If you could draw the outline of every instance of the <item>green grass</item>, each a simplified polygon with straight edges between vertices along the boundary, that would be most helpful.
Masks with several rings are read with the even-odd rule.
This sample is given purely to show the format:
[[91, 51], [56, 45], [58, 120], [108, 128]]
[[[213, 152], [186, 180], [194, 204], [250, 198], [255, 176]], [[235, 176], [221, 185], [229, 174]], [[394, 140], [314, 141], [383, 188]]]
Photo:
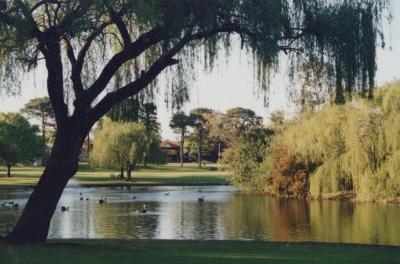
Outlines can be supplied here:
[[[194, 164], [184, 164], [183, 168], [178, 164], [156, 165], [151, 165], [147, 167], [138, 167], [133, 173], [133, 181], [129, 182], [116, 178], [119, 172], [118, 168], [110, 169], [93, 169], [85, 164], [81, 164], [78, 172], [73, 179], [81, 184], [93, 186], [127, 184], [125, 185], [140, 184], [158, 185], [163, 184], [225, 184], [226, 171], [216, 171], [208, 169], [217, 165], [213, 164], [207, 164], [206, 167], [199, 168]], [[41, 167], [12, 167], [12, 178], [6, 178], [6, 167], [0, 167], [0, 186], [6, 187], [17, 186], [31, 186], [36, 184], [43, 170]], [[116, 177], [111, 177], [112, 174]]]
[[400, 263], [400, 247], [367, 246], [351, 245], [315, 244], [260, 242], [248, 242], [228, 241], [218, 242], [143, 240], [53, 240], [44, 245], [30, 246], [20, 246], [0, 245], [0, 253], [1, 263], [55, 263], [59, 264], [68, 263], [78, 264], [83, 263], [107, 264], [116, 263], [144, 263], [148, 264], [159, 263], [193, 264], [198, 263], [225, 263], [234, 264], [244, 263], [248, 264], [257, 263], [293, 263], [297, 264], [306, 263]]

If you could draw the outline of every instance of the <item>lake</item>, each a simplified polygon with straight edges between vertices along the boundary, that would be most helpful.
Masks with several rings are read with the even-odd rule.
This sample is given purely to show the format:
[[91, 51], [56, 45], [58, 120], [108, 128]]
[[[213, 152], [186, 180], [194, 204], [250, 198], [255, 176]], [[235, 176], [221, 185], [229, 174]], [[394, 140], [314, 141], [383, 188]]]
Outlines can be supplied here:
[[[244, 240], [336, 242], [400, 245], [400, 204], [364, 203], [357, 203], [349, 201], [313, 201], [280, 199], [243, 193], [230, 186], [206, 186], [202, 187], [153, 187], [111, 188], [66, 188], [52, 220], [49, 234], [49, 238], [113, 238], [158, 239]], [[27, 190], [10, 190], [0, 189], [0, 236], [7, 234], [15, 224], [31, 191]], [[19, 203], [19, 208], [7, 207], [1, 204], [13, 201]], [[61, 206], [69, 207], [68, 212], [61, 212]], [[107, 203], [99, 204], [99, 199], [105, 199]], [[204, 202], [199, 202], [198, 198], [204, 196]], [[141, 213], [145, 207], [146, 213]]]

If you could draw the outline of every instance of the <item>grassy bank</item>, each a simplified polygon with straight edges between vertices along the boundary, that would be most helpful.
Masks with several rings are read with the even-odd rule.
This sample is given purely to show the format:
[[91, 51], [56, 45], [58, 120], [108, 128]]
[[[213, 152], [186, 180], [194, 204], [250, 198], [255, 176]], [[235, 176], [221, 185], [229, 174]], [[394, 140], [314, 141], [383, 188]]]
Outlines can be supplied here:
[[[207, 164], [206, 167], [198, 168], [196, 164], [186, 164], [182, 168], [179, 164], [153, 165], [146, 167], [138, 167], [133, 173], [133, 180], [129, 182], [119, 179], [117, 176], [119, 172], [118, 168], [110, 169], [93, 169], [82, 163], [78, 172], [73, 179], [74, 181], [84, 185], [92, 186], [113, 185], [132, 185], [139, 184], [158, 185], [169, 184], [173, 185], [178, 184], [224, 184], [225, 180], [226, 172], [212, 170], [209, 168], [215, 168], [216, 165], [211, 164]], [[0, 187], [6, 187], [31, 186], [36, 184], [43, 170], [41, 167], [14, 167], [12, 171], [12, 178], [5, 177], [6, 173], [5, 167], [0, 167]]]
[[129, 240], [54, 240], [44, 245], [36, 246], [18, 246], [0, 245], [0, 254], [3, 263], [56, 263], [60, 264], [67, 263], [94, 263], [98, 264], [107, 263], [144, 263], [148, 264], [157, 263], [182, 263], [186, 264], [195, 263], [244, 263], [248, 264], [255, 263], [361, 263], [400, 263], [400, 247], [367, 246], [363, 245], [305, 244], [297, 243], [285, 244], [287, 243], [236, 241], [214, 242], [182, 241]]

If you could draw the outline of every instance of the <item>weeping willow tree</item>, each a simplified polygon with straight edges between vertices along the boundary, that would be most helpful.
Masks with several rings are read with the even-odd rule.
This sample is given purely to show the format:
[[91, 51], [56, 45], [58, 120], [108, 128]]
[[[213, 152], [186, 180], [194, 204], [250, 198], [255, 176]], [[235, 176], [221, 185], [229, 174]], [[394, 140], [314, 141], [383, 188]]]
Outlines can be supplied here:
[[142, 94], [152, 97], [157, 94], [157, 78], [163, 70], [169, 76], [167, 96], [172, 107], [177, 107], [189, 98], [189, 88], [197, 61], [205, 61], [211, 70], [220, 49], [229, 51], [234, 34], [239, 37], [241, 46], [253, 58], [255, 75], [262, 90], [267, 91], [271, 74], [277, 70], [280, 52], [290, 54], [292, 73], [300, 63], [311, 56], [319, 58], [329, 70], [329, 75], [336, 80], [337, 101], [341, 101], [345, 92], [358, 91], [370, 97], [374, 86], [375, 68], [375, 50], [381, 34], [381, 18], [387, 9], [387, 0], [268, 0], [264, 1], [248, 0], [105, 0], [12, 0], [0, 2], [0, 66], [1, 92], [7, 94], [19, 92], [18, 82], [22, 74], [33, 69], [43, 61], [47, 71], [47, 89], [55, 114], [57, 129], [54, 145], [49, 162], [39, 182], [33, 192], [15, 228], [7, 237], [10, 242], [38, 242], [46, 239], [51, 218], [61, 195], [68, 181], [77, 172], [79, 151], [90, 128], [115, 105], [132, 96]]
[[[290, 175], [286, 175], [287, 179], [292, 179], [301, 169], [309, 188], [301, 190], [307, 192], [303, 194], [298, 193], [294, 196], [309, 195], [313, 197], [320, 197], [329, 194], [347, 191], [354, 192], [359, 199], [367, 199], [390, 198], [400, 196], [400, 136], [399, 132], [400, 126], [400, 82], [377, 89], [376, 97], [371, 101], [359, 98], [347, 104], [340, 106], [330, 106], [314, 113], [309, 113], [302, 116], [297, 120], [287, 124], [284, 132], [275, 139], [275, 145], [272, 152], [282, 148], [286, 149], [284, 157], [292, 162], [291, 168], [297, 166]], [[280, 174], [271, 169], [266, 172], [270, 176], [268, 190], [279, 194], [274, 184], [282, 180], [274, 176], [283, 174], [282, 169]], [[289, 184], [280, 193], [285, 193], [293, 186]], [[268, 168], [276, 168], [279, 166], [271, 166]]]
[[131, 180], [131, 175], [137, 164], [143, 161], [143, 157], [146, 150], [146, 133], [145, 128], [142, 124], [130, 122], [114, 122], [107, 118], [102, 121], [102, 128], [96, 128], [94, 132], [93, 147], [93, 153], [90, 158], [90, 164], [96, 167], [103, 167], [120, 166], [120, 177], [124, 179], [124, 167], [126, 168], [127, 174], [127, 181]]

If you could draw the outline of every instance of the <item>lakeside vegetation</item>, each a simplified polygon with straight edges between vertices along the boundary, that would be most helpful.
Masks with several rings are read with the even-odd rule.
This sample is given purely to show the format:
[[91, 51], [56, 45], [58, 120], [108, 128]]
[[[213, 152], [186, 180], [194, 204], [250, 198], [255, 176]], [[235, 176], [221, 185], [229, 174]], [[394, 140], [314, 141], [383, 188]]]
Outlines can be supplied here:
[[360, 263], [364, 262], [371, 263], [400, 263], [400, 247], [375, 246], [314, 243], [287, 243], [236, 241], [184, 241], [138, 240], [49, 240], [46, 245], [24, 246], [1, 245], [0, 254], [5, 263], [49, 263], [56, 262], [60, 264], [67, 263], [94, 263], [98, 264], [107, 263], [113, 263], [117, 258], [120, 263], [130, 262], [151, 264], [156, 263], [202, 263], [209, 262], [222, 264], [227, 263], [294, 263], [298, 264], [305, 263]]
[[[75, 183], [92, 186], [117, 185], [137, 185], [146, 184], [150, 185], [185, 184], [225, 184], [226, 171], [219, 171], [209, 168], [215, 168], [216, 164], [210, 164], [205, 167], [198, 168], [196, 164], [187, 163], [184, 167], [180, 167], [179, 164], [171, 163], [164, 165], [149, 165], [146, 167], [138, 166], [132, 173], [132, 180], [128, 181], [118, 178], [119, 168], [109, 168], [93, 169], [85, 164], [81, 164], [77, 174], [73, 179]], [[6, 173], [6, 168], [0, 166], [0, 187], [22, 186], [32, 186], [36, 184], [40, 177], [43, 171], [43, 167], [15, 167], [12, 177], [5, 177]]]
[[[260, 149], [244, 151], [257, 141], [240, 140], [232, 151], [237, 158], [227, 164], [231, 171], [230, 180], [245, 189], [267, 193], [278, 196], [322, 198], [342, 196], [349, 197], [355, 196], [361, 200], [386, 199], [394, 199], [400, 196], [400, 136], [398, 132], [400, 128], [400, 83], [392, 83], [378, 89], [374, 98], [369, 100], [356, 97], [346, 104], [326, 106], [317, 111], [306, 111], [300, 114], [293, 119], [283, 122], [279, 126], [275, 125], [273, 134], [261, 138]], [[243, 164], [253, 164], [243, 172]], [[242, 155], [248, 152], [254, 155]]]

